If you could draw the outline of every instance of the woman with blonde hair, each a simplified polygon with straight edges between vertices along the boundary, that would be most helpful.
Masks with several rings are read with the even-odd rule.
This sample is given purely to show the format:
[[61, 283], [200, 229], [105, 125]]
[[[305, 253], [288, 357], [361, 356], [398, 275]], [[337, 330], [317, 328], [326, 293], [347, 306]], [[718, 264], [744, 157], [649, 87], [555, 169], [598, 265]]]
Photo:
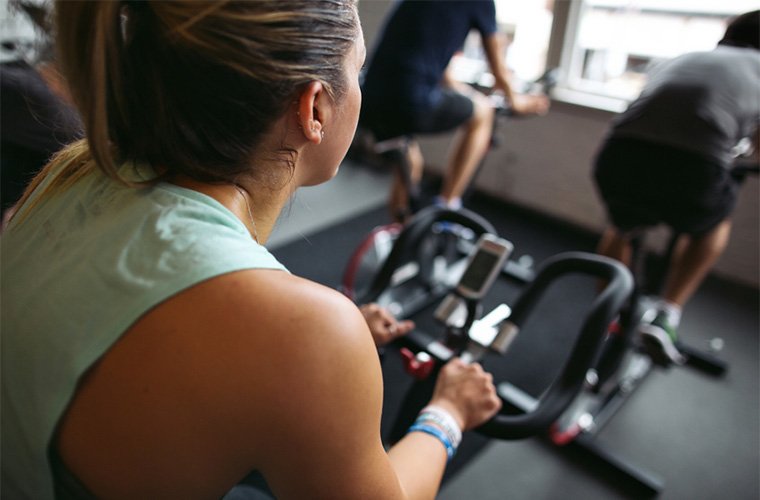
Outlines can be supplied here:
[[259, 1], [59, 2], [55, 18], [60, 62], [86, 129], [86, 139], [63, 150], [32, 182], [2, 239], [2, 498], [219, 498], [250, 471], [259, 471], [278, 498], [434, 498], [448, 458], [454, 453], [462, 432], [489, 419], [501, 406], [489, 376], [479, 366], [453, 361], [443, 368], [431, 401], [405, 437], [386, 452], [379, 436], [383, 378], [368, 324], [358, 309], [339, 293], [288, 273], [264, 247], [281, 208], [298, 187], [322, 183], [334, 176], [354, 134], [361, 100], [357, 77], [366, 54], [354, 0], [263, 0]]

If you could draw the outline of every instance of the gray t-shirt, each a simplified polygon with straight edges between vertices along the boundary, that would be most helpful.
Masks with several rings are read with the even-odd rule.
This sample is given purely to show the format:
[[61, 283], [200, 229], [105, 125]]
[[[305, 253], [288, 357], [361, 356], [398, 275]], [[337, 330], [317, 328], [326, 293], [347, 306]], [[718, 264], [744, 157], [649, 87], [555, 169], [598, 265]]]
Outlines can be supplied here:
[[719, 45], [713, 51], [689, 53], [659, 64], [650, 72], [647, 84], [639, 97], [620, 115], [613, 121], [611, 137], [629, 137], [675, 147], [702, 155], [727, 167], [732, 163], [732, 148], [742, 139], [753, 133], [760, 122], [760, 50]]

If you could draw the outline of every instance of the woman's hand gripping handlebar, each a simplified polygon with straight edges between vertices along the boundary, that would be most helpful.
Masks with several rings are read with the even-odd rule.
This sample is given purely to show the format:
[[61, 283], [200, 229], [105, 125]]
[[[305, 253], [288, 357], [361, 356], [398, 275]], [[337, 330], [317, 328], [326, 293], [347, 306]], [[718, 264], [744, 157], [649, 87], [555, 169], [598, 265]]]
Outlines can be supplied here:
[[462, 430], [468, 430], [479, 426], [493, 417], [500, 410], [502, 403], [496, 391], [491, 374], [484, 371], [480, 364], [476, 363], [468, 364], [458, 358], [454, 358], [444, 365], [440, 371], [438, 377], [430, 404], [443, 408], [454, 417]]

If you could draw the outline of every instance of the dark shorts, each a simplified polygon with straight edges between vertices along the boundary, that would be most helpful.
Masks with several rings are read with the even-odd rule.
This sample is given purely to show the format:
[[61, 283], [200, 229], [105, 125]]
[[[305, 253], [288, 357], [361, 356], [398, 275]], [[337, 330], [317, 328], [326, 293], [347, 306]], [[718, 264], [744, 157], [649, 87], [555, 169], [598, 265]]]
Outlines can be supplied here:
[[634, 139], [616, 138], [605, 142], [596, 158], [594, 176], [598, 190], [603, 200], [612, 223], [619, 229], [625, 231], [664, 223], [679, 232], [690, 234], [701, 234], [713, 228], [731, 214], [736, 204], [738, 185], [731, 175], [729, 170], [713, 160], [675, 148]]
[[455, 129], [470, 119], [474, 110], [474, 104], [469, 97], [449, 89], [441, 89], [440, 94], [431, 107], [414, 107], [406, 105], [392, 99], [367, 99], [363, 103], [359, 122], [361, 126], [373, 132], [376, 140], [381, 141], [402, 136], [432, 134], [443, 133]]

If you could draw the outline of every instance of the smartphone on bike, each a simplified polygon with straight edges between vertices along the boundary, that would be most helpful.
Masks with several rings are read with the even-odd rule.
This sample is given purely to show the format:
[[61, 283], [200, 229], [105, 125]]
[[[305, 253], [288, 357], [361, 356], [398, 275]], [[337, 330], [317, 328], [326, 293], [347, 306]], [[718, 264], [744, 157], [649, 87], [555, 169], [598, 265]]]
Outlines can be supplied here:
[[506, 261], [513, 249], [513, 245], [508, 241], [491, 234], [485, 233], [479, 238], [474, 250], [470, 255], [461, 277], [456, 287], [457, 294], [465, 299], [480, 300], [488, 292], [496, 278], [504, 267]]

